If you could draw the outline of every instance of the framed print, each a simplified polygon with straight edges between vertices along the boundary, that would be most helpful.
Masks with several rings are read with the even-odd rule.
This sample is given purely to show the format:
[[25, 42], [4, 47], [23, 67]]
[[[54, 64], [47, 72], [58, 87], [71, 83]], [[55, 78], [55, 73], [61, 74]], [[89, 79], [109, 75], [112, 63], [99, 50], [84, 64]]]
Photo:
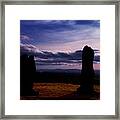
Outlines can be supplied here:
[[1, 49], [2, 53], [1, 58], [1, 96], [1, 118], [6, 119], [72, 119], [111, 119], [119, 119], [119, 93], [118, 95], [119, 87], [118, 67], [119, 47], [119, 1], [109, 1], [15, 1], [17, 2], [10, 1], [2, 2], [1, 5], [2, 10], [1, 15]]

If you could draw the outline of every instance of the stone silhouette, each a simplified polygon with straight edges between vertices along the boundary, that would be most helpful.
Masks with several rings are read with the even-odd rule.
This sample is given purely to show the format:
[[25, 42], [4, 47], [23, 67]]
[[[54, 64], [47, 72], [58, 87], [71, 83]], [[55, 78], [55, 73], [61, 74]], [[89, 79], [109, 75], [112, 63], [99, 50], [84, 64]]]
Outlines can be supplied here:
[[34, 58], [35, 57], [31, 55], [29, 56], [25, 54], [23, 55], [21, 55], [20, 58], [20, 94], [21, 96], [25, 96], [34, 95], [35, 93], [32, 88], [33, 86], [33, 80], [35, 79], [36, 69]]
[[79, 90], [81, 93], [90, 94], [93, 92], [93, 82], [95, 74], [94, 71], [93, 66], [94, 54], [94, 50], [90, 47], [86, 46], [83, 48], [82, 57], [82, 64], [81, 77], [80, 86]]

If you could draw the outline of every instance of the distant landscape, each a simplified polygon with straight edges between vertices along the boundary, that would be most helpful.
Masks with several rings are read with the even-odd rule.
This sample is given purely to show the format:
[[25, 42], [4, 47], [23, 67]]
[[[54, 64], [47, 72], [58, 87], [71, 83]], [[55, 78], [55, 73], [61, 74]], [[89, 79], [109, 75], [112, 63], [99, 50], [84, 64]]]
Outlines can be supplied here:
[[[38, 70], [40, 71], [36, 73], [36, 79], [33, 81], [37, 82], [56, 83], [69, 83], [76, 84], [80, 84], [80, 78], [81, 78], [80, 74], [80, 70], [74, 69], [63, 70], [63, 69], [48, 70], [44, 69], [46, 70]], [[97, 70], [95, 72], [94, 84], [100, 85], [100, 72], [101, 71]]]

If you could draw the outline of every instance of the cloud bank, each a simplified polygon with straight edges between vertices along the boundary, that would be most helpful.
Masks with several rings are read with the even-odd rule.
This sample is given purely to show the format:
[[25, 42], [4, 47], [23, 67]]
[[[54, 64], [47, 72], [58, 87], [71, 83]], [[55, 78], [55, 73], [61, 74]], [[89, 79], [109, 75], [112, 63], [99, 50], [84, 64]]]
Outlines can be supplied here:
[[[29, 45], [27, 44], [21, 44], [20, 47], [21, 51], [21, 55], [24, 54], [33, 55], [35, 56], [35, 60], [37, 65], [59, 65], [72, 64], [81, 63], [82, 59], [82, 50], [78, 50], [74, 52], [68, 53], [60, 52], [54, 53], [47, 51], [41, 51], [36, 47], [30, 44]], [[94, 53], [95, 51], [94, 63], [99, 63], [100, 61], [100, 56], [98, 54], [99, 50], [96, 50], [95, 48]]]

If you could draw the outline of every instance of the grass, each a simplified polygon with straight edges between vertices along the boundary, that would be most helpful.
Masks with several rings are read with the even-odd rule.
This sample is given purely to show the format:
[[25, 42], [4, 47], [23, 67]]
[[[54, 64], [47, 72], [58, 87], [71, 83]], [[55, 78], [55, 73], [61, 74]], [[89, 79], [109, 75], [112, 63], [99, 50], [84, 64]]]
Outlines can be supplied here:
[[[57, 100], [61, 99], [60, 100], [79, 99], [83, 99], [83, 96], [83, 95], [78, 96], [80, 97], [76, 96], [76, 94], [75, 93], [80, 86], [80, 85], [71, 84], [61, 83], [33, 83], [33, 90], [37, 93], [39, 94], [35, 96], [22, 96], [21, 99], [26, 100], [24, 99], [29, 100], [50, 100], [54, 99], [52, 100], [59, 99]], [[86, 97], [86, 95], [84, 98], [86, 99], [99, 99], [100, 97], [100, 86], [98, 85], [94, 85], [94, 90], [97, 94], [91, 97], [87, 98]]]

